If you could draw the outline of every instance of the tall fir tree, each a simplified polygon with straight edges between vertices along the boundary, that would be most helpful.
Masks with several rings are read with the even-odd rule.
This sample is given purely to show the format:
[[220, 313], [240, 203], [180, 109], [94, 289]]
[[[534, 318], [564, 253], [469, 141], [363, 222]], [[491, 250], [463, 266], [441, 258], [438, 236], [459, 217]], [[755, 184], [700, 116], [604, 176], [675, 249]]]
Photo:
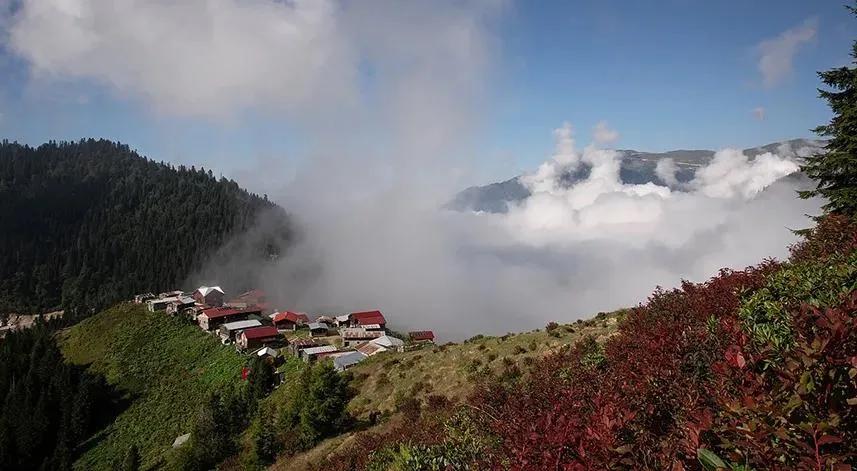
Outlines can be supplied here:
[[[834, 115], [828, 124], [817, 127], [813, 131], [822, 136], [830, 138], [825, 151], [808, 158], [801, 168], [807, 176], [816, 181], [816, 189], [799, 191], [799, 196], [804, 199], [819, 196], [828, 200], [822, 208], [826, 214], [854, 215], [857, 211], [857, 68], [852, 66], [857, 63], [857, 40], [852, 45], [850, 56], [854, 59], [851, 67], [840, 67], [817, 73], [822, 81], [830, 90], [818, 89], [820, 97], [826, 100]], [[845, 6], [851, 13], [857, 15], [857, 6]]]

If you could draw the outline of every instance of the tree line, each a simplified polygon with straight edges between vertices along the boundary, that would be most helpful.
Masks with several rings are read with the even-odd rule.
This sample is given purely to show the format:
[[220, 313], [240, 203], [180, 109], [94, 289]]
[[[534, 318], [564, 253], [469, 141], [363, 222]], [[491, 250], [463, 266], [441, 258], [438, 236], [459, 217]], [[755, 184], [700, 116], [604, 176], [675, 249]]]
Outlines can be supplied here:
[[[49, 142], [36, 148], [6, 141], [0, 143], [0, 262], [0, 313], [36, 313], [62, 308], [73, 312], [90, 313], [141, 291], [172, 289], [213, 258], [228, 256], [217, 249], [234, 244], [241, 234], [252, 233], [251, 248], [241, 255], [263, 262], [277, 257], [289, 245], [293, 233], [286, 211], [266, 199], [242, 189], [234, 180], [217, 179], [210, 169], [168, 165], [140, 156], [126, 145], [105, 140], [88, 139], [75, 142]], [[234, 290], [251, 286], [255, 279], [224, 279], [222, 283], [234, 283]]]
[[78, 449], [96, 431], [108, 424], [122, 406], [122, 400], [101, 376], [87, 373], [84, 367], [66, 363], [53, 337], [54, 329], [64, 321], [59, 320], [48, 323], [39, 322], [33, 328], [11, 333], [0, 343], [0, 399], [2, 406], [0, 417], [0, 470], [70, 470]]

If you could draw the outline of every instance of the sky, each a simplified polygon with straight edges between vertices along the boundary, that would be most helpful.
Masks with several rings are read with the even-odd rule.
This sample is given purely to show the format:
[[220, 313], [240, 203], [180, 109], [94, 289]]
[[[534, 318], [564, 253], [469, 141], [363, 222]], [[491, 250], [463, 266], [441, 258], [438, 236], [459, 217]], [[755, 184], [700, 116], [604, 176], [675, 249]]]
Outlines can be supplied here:
[[[533, 0], [506, 4], [501, 18], [490, 23], [497, 60], [484, 80], [484, 117], [466, 151], [472, 164], [462, 178], [468, 184], [508, 177], [535, 168], [551, 150], [550, 130], [566, 120], [585, 130], [604, 119], [623, 131], [618, 147], [649, 151], [695, 148], [751, 147], [790, 138], [813, 137], [810, 129], [830, 119], [828, 108], [817, 97], [817, 71], [848, 63], [850, 42], [857, 34], [857, 28], [840, 0], [777, 0], [707, 2], [695, 0], [582, 0], [571, 2]], [[35, 28], [52, 28], [45, 16], [26, 15], [4, 15], [2, 53], [0, 57], [0, 136], [34, 145], [52, 139], [75, 139], [92, 136], [120, 140], [156, 159], [187, 164], [208, 165], [231, 177], [253, 169], [248, 164], [273, 159], [298, 161], [306, 144], [295, 116], [265, 115], [238, 99], [231, 120], [154, 109], [126, 76], [123, 82], [92, 65], [100, 53], [103, 61], [128, 59], [103, 50], [62, 52], [79, 65], [67, 64], [37, 48], [23, 44]], [[30, 13], [40, 5], [77, 5], [83, 19], [87, 5], [107, 4], [103, 1], [6, 0], [9, 12], [22, 3]], [[272, 76], [289, 61], [292, 50], [263, 59], [281, 63], [264, 68]], [[364, 96], [371, 93], [372, 65], [360, 69]], [[137, 21], [151, 35], [158, 35], [157, 20]], [[230, 55], [254, 54], [224, 43], [220, 52]], [[164, 63], [134, 64], [130, 60], [124, 74], [139, 66], [170, 67]], [[196, 57], [188, 50], [184, 60], [210, 60], [214, 57]], [[267, 42], [243, 42], [247, 48], [265, 47]], [[227, 22], [218, 26], [223, 30], [241, 27]], [[330, 66], [330, 73], [352, 73]], [[117, 10], [133, 2], [117, 1]], [[246, 5], [271, 2], [245, 0]], [[230, 73], [213, 67], [212, 73]]]
[[[848, 64], [850, 41], [857, 35], [852, 16], [836, 1], [705, 2], [693, 0], [630, 1], [396, 0], [15, 0], [1, 17], [3, 50], [0, 136], [28, 143], [93, 136], [119, 140], [157, 160], [212, 169], [281, 204], [293, 218], [301, 236], [281, 261], [264, 269], [261, 278], [277, 309], [353, 312], [380, 308], [395, 329], [434, 329], [441, 341], [539, 328], [550, 321], [567, 322], [643, 302], [656, 286], [674, 286], [682, 280], [703, 281], [725, 267], [740, 269], [770, 257], [783, 259], [797, 238], [790, 229], [807, 227], [823, 202], [794, 196], [810, 183], [795, 176], [799, 159], [818, 149], [782, 147], [751, 160], [739, 149], [804, 136], [831, 117], [816, 95], [816, 70]], [[640, 186], [619, 180], [620, 148], [653, 151], [684, 148], [719, 149], [715, 157], [686, 184], [675, 180], [676, 163], [665, 159], [657, 165], [658, 180]], [[437, 209], [462, 187], [520, 174], [532, 196], [501, 214], [454, 213]], [[568, 187], [561, 176], [588, 166], [589, 177]], [[217, 267], [242, 262], [237, 252], [231, 260], [212, 260]]]

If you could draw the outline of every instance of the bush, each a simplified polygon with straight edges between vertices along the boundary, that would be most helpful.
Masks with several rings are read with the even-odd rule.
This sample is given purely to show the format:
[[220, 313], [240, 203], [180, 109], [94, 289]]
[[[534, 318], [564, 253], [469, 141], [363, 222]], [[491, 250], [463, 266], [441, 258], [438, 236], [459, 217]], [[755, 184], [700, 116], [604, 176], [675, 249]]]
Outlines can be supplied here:
[[545, 330], [550, 333], [551, 332], [552, 332], [560, 326], [555, 322], [551, 321], [546, 325]]
[[513, 351], [514, 354], [522, 354], [527, 353], [527, 349], [524, 347], [520, 345], [516, 345]]

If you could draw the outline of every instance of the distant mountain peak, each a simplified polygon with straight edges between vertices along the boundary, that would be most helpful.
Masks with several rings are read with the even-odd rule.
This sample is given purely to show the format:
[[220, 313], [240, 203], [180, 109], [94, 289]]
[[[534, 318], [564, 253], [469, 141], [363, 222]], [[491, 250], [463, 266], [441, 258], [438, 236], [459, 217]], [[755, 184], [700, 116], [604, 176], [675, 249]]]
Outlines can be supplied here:
[[[668, 158], [673, 160], [678, 170], [675, 178], [680, 182], [687, 182], [693, 179], [696, 169], [707, 165], [716, 154], [715, 150], [695, 149], [681, 149], [656, 153], [627, 149], [617, 150], [621, 155], [620, 177], [625, 184], [644, 184], [650, 182], [669, 185], [658, 177], [655, 170], [658, 161]], [[445, 209], [463, 212], [473, 211], [495, 213], [507, 213], [509, 203], [516, 203], [526, 200], [531, 194], [530, 190], [522, 183], [521, 178], [530, 174], [517, 176], [501, 182], [495, 182], [480, 186], [472, 186], [461, 191], [446, 205]], [[768, 152], [791, 158], [803, 158], [823, 150], [827, 141], [821, 140], [800, 138], [776, 142], [743, 150], [751, 159]], [[564, 184], [570, 185], [588, 175], [588, 170], [578, 168], [574, 172], [560, 177]]]

